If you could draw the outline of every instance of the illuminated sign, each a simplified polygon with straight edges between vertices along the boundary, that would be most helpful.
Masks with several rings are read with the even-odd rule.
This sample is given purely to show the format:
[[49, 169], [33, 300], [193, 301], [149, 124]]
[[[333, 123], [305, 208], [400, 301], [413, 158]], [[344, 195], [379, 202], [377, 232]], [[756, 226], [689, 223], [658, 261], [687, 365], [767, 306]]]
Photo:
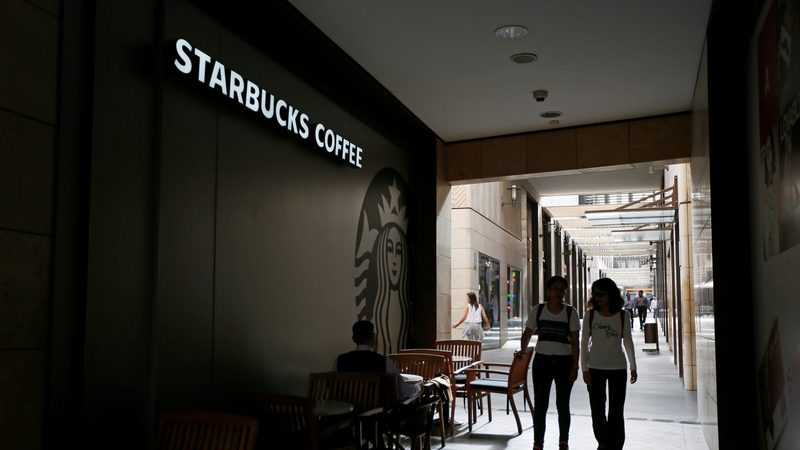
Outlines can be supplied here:
[[236, 102], [240, 105], [256, 113], [260, 113], [265, 119], [276, 123], [303, 140], [307, 140], [311, 137], [316, 147], [324, 151], [330, 156], [358, 168], [362, 168], [363, 161], [363, 149], [322, 123], [312, 124], [309, 115], [290, 104], [285, 100], [276, 97], [252, 81], [245, 78], [219, 61], [213, 59], [208, 54], [193, 46], [186, 39], [178, 39], [175, 44], [175, 54], [174, 65], [180, 73], [192, 77], [198, 82]]

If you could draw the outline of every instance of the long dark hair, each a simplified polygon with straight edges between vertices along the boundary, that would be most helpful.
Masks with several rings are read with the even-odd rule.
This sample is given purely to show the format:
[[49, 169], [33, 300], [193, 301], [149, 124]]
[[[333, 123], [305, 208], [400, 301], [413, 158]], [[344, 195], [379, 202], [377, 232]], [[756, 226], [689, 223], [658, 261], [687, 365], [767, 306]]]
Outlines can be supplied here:
[[467, 294], [469, 301], [469, 305], [471, 305], [474, 309], [478, 309], [479, 305], [476, 295], [472, 292], [468, 292]]
[[607, 293], [609, 298], [608, 307], [610, 313], [615, 313], [621, 310], [624, 302], [621, 296], [620, 291], [615, 282], [609, 278], [601, 278], [592, 283], [592, 289], [597, 289]]

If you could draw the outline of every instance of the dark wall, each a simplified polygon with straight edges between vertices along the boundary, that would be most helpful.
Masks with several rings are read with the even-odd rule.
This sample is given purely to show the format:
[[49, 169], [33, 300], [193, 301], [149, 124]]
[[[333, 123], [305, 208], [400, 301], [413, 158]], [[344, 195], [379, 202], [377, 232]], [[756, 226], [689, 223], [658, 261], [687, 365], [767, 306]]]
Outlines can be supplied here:
[[709, 162], [710, 181], [713, 191], [711, 203], [711, 222], [724, 225], [713, 228], [714, 305], [716, 344], [717, 386], [719, 433], [719, 448], [760, 448], [764, 441], [758, 437], [757, 422], [756, 384], [753, 339], [754, 335], [753, 318], [758, 302], [752, 295], [752, 266], [747, 263], [753, 260], [749, 239], [750, 231], [746, 206], [750, 204], [747, 181], [748, 173], [748, 116], [758, 113], [747, 109], [748, 73], [747, 59], [750, 37], [755, 25], [760, 1], [754, 0], [742, 4], [714, 1], [708, 32]]
[[154, 255], [157, 235], [154, 226], [156, 215], [157, 102], [156, 59], [152, 50], [158, 24], [156, 3], [97, 2], [93, 12], [93, 60], [88, 63], [93, 68], [91, 93], [93, 114], [88, 120], [92, 131], [89, 203], [89, 229], [87, 257], [83, 391], [84, 439], [89, 447], [102, 446], [122, 448], [141, 446], [143, 436], [141, 432], [151, 421], [151, 376]]

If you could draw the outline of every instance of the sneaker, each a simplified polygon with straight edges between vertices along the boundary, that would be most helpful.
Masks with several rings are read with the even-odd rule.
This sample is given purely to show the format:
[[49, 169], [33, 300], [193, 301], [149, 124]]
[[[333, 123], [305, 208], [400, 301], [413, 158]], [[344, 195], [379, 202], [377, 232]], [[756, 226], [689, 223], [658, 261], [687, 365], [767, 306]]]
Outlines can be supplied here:
[[563, 440], [560, 440], [559, 443], [559, 450], [569, 450], [569, 446], [567, 441]]

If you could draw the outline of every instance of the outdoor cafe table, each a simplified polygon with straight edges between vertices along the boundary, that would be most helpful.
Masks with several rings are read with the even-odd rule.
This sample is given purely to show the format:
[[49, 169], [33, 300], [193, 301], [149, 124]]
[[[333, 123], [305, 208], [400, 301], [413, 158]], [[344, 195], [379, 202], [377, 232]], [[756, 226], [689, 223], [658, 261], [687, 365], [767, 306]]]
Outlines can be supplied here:
[[313, 407], [314, 415], [318, 417], [324, 417], [342, 415], [347, 414], [353, 411], [354, 405], [348, 402], [336, 400], [316, 400]]
[[454, 355], [452, 356], [453, 368], [455, 370], [457, 370], [471, 363], [473, 359], [467, 356]]
[[419, 384], [423, 382], [423, 377], [418, 375], [401, 373], [400, 375], [402, 379], [405, 383], [412, 384]]

